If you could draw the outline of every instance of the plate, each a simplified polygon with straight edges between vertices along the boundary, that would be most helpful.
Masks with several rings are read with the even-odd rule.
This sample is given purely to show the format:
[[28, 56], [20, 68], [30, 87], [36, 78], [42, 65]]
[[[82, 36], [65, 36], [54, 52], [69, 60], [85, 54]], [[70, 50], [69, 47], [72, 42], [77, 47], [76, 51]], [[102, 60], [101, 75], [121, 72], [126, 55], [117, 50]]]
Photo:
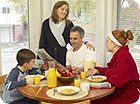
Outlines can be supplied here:
[[43, 79], [46, 79], [45, 76], [41, 75], [37, 74], [39, 75], [28, 75], [24, 76], [25, 80], [27, 78], [33, 77], [31, 78], [35, 79], [35, 76], [40, 76], [41, 77], [40, 84], [39, 85], [35, 85], [35, 81], [33, 84], [29, 84], [26, 86], [47, 86], [47, 81]]
[[73, 86], [61, 86], [63, 87], [58, 87], [57, 90], [60, 94], [67, 95], [72, 95], [77, 93], [81, 90], [77, 87]]
[[107, 77], [106, 79], [106, 76], [97, 75], [95, 76], [91, 76], [87, 78], [89, 81], [96, 82], [101, 82], [106, 81]]
[[26, 75], [25, 78], [33, 77], [34, 78], [36, 76], [40, 76], [42, 80], [45, 76], [41, 75]]

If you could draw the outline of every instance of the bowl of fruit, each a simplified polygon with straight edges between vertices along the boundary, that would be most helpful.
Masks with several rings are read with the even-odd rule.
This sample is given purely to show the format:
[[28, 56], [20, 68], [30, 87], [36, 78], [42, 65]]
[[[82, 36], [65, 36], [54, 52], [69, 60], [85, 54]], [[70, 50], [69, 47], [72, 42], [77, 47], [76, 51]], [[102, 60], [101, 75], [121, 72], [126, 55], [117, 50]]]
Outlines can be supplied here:
[[60, 68], [56, 70], [56, 73], [58, 81], [62, 83], [70, 83], [75, 80], [73, 79], [77, 77], [77, 74], [76, 76], [73, 72], [72, 74], [72, 69], [71, 68], [65, 69]]

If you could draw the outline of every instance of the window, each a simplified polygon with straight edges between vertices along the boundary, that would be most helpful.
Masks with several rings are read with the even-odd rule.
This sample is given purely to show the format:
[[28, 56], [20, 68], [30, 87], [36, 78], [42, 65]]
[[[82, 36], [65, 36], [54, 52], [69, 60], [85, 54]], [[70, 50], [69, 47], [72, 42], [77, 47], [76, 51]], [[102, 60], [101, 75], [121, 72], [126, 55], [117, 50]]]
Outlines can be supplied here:
[[118, 3], [116, 4], [118, 4], [117, 9], [117, 29], [121, 29], [128, 30], [128, 29], [132, 31], [133, 33], [134, 38], [132, 42], [130, 43], [132, 44], [129, 44], [130, 51], [133, 57], [134, 58], [137, 65], [138, 70], [140, 73], [140, 1], [138, 0], [117, 0]]
[[[79, 0], [66, 0], [69, 4], [70, 8], [69, 19], [75, 24], [73, 25], [78, 25], [82, 27], [82, 29], [83, 27], [86, 33], [85, 34], [84, 40], [88, 40], [89, 42], [95, 46], [96, 46], [96, 0], [80, 0], [80, 3]], [[57, 1], [59, 0], [55, 0]]]
[[[11, 69], [15, 67], [17, 63], [16, 60], [16, 55], [17, 51], [18, 51], [22, 48], [29, 48], [29, 43], [28, 30], [27, 25], [28, 27], [28, 11], [27, 0], [16, 0], [16, 2], [15, 2], [12, 0], [0, 0], [0, 4], [1, 3], [3, 7], [2, 8], [2, 13], [4, 14], [0, 14], [0, 32], [1, 52], [0, 50], [1, 54], [2, 70], [2, 74], [7, 74]], [[16, 12], [20, 10], [22, 11], [22, 13], [18, 12]], [[20, 9], [18, 8], [21, 7]]]
[[[109, 7], [112, 2], [112, 0], [65, 0], [69, 3], [70, 7], [70, 10], [69, 17], [75, 25], [79, 25], [79, 26], [83, 27], [86, 33], [85, 34], [84, 40], [90, 41], [88, 42], [92, 44], [93, 44], [95, 48], [97, 59], [98, 65], [103, 66], [105, 66], [107, 62], [106, 57], [105, 42], [106, 38], [105, 33], [106, 35], [108, 31], [110, 32], [112, 28], [111, 27], [111, 13], [112, 7], [107, 8], [109, 4]], [[55, 0], [55, 2], [58, 1], [60, 0]]]
[[2, 11], [3, 14], [10, 13], [10, 8], [8, 7], [4, 7], [3, 6]]
[[[65, 0], [68, 2], [70, 11], [69, 14], [69, 18], [74, 24], [75, 25], [81, 26], [85, 31], [85, 33], [84, 40], [88, 41], [90, 44], [94, 45], [95, 48], [96, 46], [96, 38], [97, 40], [96, 35], [97, 35], [96, 32], [96, 1], [98, 0]], [[55, 2], [59, 1], [60, 0], [55, 0]]]

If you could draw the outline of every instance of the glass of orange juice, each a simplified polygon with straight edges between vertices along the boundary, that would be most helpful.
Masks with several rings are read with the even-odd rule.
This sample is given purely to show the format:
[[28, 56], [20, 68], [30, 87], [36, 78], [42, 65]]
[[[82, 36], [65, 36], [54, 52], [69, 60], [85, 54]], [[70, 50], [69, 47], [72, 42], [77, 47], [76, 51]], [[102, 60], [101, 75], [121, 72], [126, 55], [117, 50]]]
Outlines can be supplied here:
[[74, 85], [75, 87], [79, 87], [80, 89], [80, 79], [74, 79]]
[[85, 80], [86, 78], [86, 72], [81, 72], [80, 77], [81, 75], [81, 80]]
[[41, 77], [37, 75], [36, 77], [35, 75], [35, 85], [39, 85], [40, 83]]

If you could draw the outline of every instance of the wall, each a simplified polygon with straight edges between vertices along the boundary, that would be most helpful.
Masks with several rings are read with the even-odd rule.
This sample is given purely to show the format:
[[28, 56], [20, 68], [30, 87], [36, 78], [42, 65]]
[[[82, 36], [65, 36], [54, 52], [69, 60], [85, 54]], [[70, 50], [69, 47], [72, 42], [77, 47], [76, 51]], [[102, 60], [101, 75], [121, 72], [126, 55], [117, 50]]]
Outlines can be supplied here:
[[41, 27], [43, 21], [50, 16], [51, 8], [50, 10], [51, 6], [49, 5], [52, 5], [53, 0], [49, 1], [51, 0], [47, 1], [49, 0], [29, 0], [29, 28], [30, 44], [30, 49], [34, 50], [35, 52], [38, 48], [39, 40], [40, 39]]

